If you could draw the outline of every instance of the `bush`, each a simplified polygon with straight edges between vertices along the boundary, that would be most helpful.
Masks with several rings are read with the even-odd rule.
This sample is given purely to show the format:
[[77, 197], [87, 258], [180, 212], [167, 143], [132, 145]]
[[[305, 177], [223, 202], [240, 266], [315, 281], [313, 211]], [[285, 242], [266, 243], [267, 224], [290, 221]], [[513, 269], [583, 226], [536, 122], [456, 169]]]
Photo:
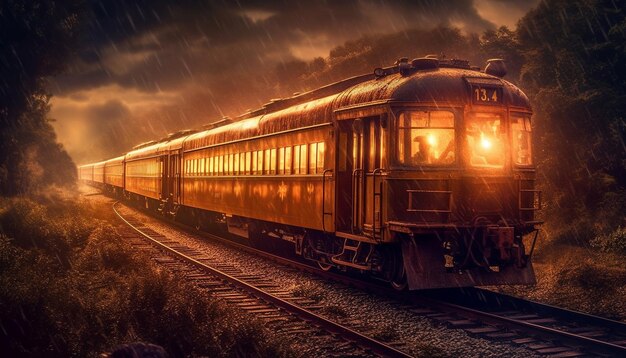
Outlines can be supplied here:
[[602, 251], [615, 253], [626, 254], [626, 227], [621, 227], [621, 226], [611, 233], [603, 235], [598, 236], [591, 241], [591, 245], [596, 248], [600, 249]]
[[288, 349], [272, 338], [259, 322], [242, 317], [240, 313], [209, 297], [205, 292], [162, 270], [153, 264], [149, 256], [132, 249], [116, 232], [114, 227], [98, 219], [103, 213], [70, 197], [53, 199], [31, 198], [0, 199], [0, 351], [7, 356], [96, 356], [105, 351], [110, 351], [121, 344], [140, 341], [155, 343], [165, 348], [171, 356], [283, 356], [292, 355]]

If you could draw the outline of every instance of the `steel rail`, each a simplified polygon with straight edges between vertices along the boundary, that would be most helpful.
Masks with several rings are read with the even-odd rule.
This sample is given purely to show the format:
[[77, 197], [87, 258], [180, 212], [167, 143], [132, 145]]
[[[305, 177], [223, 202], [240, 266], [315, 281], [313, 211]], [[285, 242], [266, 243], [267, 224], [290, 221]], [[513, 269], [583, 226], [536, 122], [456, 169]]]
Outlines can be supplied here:
[[329, 332], [338, 334], [350, 341], [357, 343], [361, 348], [368, 349], [379, 355], [387, 357], [411, 357], [411, 356], [394, 348], [372, 338], [368, 337], [338, 323], [328, 320], [310, 311], [286, 301], [232, 276], [207, 265], [160, 242], [133, 225], [127, 220], [123, 216], [114, 206], [120, 202], [116, 201], [113, 205], [113, 209], [117, 216], [133, 229], [145, 238], [155, 244], [162, 249], [180, 258], [196, 267], [224, 280], [231, 283], [253, 295], [296, 315], [304, 320], [313, 322]]

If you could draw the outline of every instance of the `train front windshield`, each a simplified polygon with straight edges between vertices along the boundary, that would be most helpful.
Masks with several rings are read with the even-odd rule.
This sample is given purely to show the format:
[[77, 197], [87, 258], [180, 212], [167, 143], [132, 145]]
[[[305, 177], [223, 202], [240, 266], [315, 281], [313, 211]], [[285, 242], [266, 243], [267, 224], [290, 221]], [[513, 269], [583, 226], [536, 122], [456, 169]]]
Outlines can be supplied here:
[[506, 138], [506, 133], [504, 125], [504, 118], [503, 114], [495, 113], [470, 113], [466, 119], [466, 127], [465, 129], [469, 163], [471, 167], [488, 168], [504, 168], [506, 152], [505, 148]]

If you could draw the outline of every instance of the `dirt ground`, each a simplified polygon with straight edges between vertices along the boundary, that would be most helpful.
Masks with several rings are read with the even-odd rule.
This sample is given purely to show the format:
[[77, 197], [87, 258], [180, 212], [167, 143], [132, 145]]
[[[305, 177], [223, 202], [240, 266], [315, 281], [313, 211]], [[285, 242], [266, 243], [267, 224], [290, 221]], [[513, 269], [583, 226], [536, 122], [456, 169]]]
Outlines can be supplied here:
[[546, 243], [539, 247], [533, 259], [538, 284], [531, 286], [503, 287], [499, 289], [504, 292], [536, 301], [623, 321], [626, 321], [626, 256], [602, 252], [594, 249], [560, 243], [556, 244]]

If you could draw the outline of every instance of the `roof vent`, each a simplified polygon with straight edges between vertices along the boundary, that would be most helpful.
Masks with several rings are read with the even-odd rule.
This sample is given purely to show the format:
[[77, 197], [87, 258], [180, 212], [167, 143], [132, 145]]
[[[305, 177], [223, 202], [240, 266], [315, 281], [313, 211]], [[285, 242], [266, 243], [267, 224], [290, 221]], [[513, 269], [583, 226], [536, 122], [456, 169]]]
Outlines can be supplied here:
[[409, 64], [407, 56], [402, 58], [398, 59], [395, 64], [397, 65], [398, 69], [398, 70], [402, 76], [406, 76], [409, 75], [412, 69], [411, 65]]
[[417, 58], [411, 61], [411, 64], [414, 70], [420, 70], [435, 69], [439, 67], [439, 60], [436, 58], [430, 57], [426, 56], [428, 57], [421, 58]]
[[503, 59], [489, 59], [485, 68], [485, 73], [491, 75], [496, 76], [501, 78], [505, 76], [507, 73], [507, 69], [505, 63]]

